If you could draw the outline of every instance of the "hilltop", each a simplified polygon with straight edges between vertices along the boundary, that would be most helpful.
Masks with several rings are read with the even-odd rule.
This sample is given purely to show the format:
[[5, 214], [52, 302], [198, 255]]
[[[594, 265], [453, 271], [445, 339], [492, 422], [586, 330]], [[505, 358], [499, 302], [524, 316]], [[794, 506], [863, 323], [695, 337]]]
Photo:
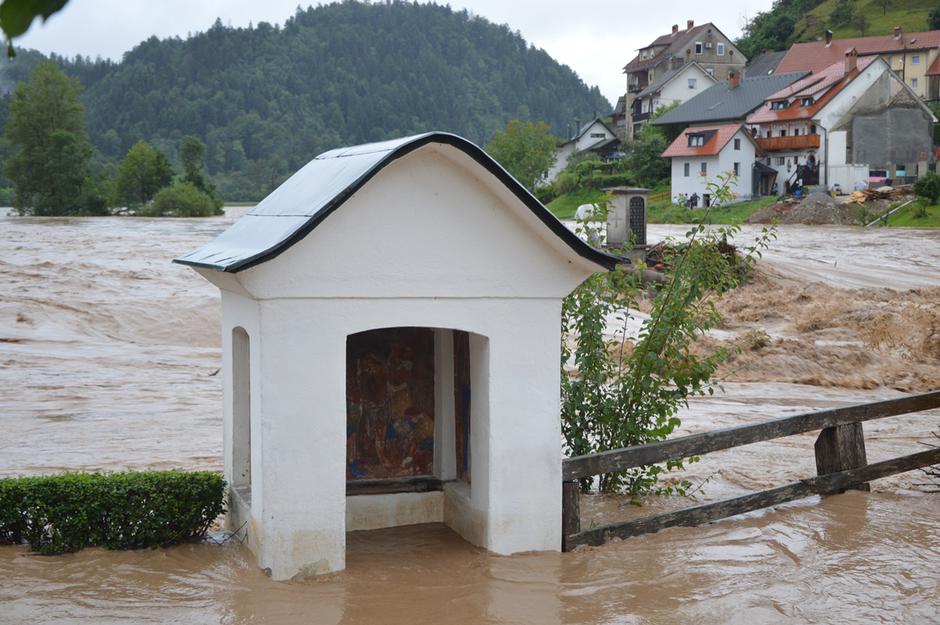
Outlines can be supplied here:
[[[894, 26], [900, 26], [905, 32], [928, 31], [928, 11], [938, 6], [936, 0], [889, 0], [885, 3], [873, 0], [777, 0], [770, 11], [757, 14], [749, 23], [742, 38], [736, 43], [749, 58], [755, 57], [763, 50], [783, 50], [796, 43], [822, 39], [827, 28], [832, 29], [835, 38], [883, 35], [892, 34]], [[841, 2], [846, 2], [854, 8], [856, 13], [864, 15], [867, 23], [863, 33], [857, 23], [838, 24], [831, 16]]]
[[[512, 118], [546, 120], [559, 137], [573, 118], [609, 113], [611, 106], [596, 87], [589, 87], [569, 68], [526, 42], [519, 33], [466, 12], [432, 4], [344, 2], [298, 10], [283, 26], [260, 23], [244, 28], [225, 27], [219, 20], [209, 30], [184, 38], [148, 39], [126, 53], [121, 61], [54, 58], [65, 72], [82, 81], [90, 135], [103, 160], [113, 164], [139, 139], [147, 140], [174, 160], [181, 137], [197, 135], [207, 144], [207, 167], [226, 199], [259, 199], [283, 178], [326, 149], [436, 130], [452, 131], [483, 145]], [[0, 93], [28, 78], [31, 68], [44, 57], [36, 52], [22, 51], [15, 61], [0, 68]]]

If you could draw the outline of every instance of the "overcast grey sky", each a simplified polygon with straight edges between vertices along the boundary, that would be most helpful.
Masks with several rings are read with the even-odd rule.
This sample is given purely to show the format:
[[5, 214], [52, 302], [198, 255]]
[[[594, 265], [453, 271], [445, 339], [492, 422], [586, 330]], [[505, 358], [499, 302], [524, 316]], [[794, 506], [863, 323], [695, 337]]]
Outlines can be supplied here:
[[[448, 4], [455, 8], [465, 8], [496, 23], [503, 23], [520, 32], [529, 43], [544, 49], [556, 59], [572, 68], [590, 85], [597, 85], [612, 103], [626, 89], [621, 69], [639, 48], [678, 23], [682, 28], [689, 18], [698, 23], [713, 21], [728, 37], [736, 38], [740, 33], [744, 17], [769, 8], [773, 0], [725, 0], [707, 3], [691, 0], [579, 0], [454, 0]], [[294, 12], [299, 3], [305, 7], [310, 1], [286, 0], [70, 0], [66, 8], [43, 25], [36, 21], [30, 31], [18, 41], [18, 45], [68, 56], [81, 55], [109, 57], [118, 61], [123, 53], [151, 35], [162, 38], [206, 30], [218, 16], [226, 25], [241, 26], [262, 21], [281, 23]]]

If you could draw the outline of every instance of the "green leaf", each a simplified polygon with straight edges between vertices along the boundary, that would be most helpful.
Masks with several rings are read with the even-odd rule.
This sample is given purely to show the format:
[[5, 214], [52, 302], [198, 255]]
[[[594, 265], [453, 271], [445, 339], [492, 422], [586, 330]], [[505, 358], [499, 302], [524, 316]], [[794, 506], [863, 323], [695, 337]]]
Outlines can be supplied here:
[[9, 41], [23, 34], [28, 30], [35, 17], [42, 17], [44, 20], [64, 7], [68, 0], [4, 0], [0, 7], [0, 27]]

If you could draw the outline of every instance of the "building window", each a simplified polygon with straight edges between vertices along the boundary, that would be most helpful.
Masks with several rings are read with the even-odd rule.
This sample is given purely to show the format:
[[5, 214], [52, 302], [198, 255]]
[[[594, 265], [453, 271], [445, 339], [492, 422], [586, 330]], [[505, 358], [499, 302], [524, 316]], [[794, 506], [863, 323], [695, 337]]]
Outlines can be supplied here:
[[771, 110], [782, 110], [787, 108], [788, 103], [785, 99], [771, 102]]
[[735, 150], [740, 150], [741, 148], [741, 140], [740, 138], [736, 138], [734, 139], [733, 148]]
[[684, 177], [689, 177], [690, 175], [690, 163], [685, 161], [684, 166]]
[[776, 164], [777, 166], [781, 166], [785, 165], [786, 159], [783, 157], [777, 157], [776, 160]]
[[811, 97], [803, 97], [801, 101], [801, 105], [805, 107], [810, 106], [814, 104], [814, 99]]
[[714, 68], [706, 68], [705, 72], [711, 76], [715, 75], [714, 74]]
[[590, 133], [590, 138], [598, 138], [600, 139], [605, 138], [605, 134], [603, 133]]
[[784, 137], [787, 136], [787, 131], [786, 129], [783, 129], [779, 130], [779, 135], [780, 137]]
[[718, 42], [716, 46], [716, 52], [718, 56], [724, 56], [725, 52], [725, 44], [722, 42]]
[[814, 124], [810, 126], [810, 133], [812, 134], [816, 134], [817, 132], [816, 126]]
[[705, 161], [701, 162], [700, 172], [702, 176], [707, 176], [707, 163], [708, 162]]
[[689, 134], [688, 137], [688, 147], [700, 147], [704, 146], [704, 135], [698, 134]]
[[795, 128], [794, 131], [794, 136], [799, 136], [801, 131], [800, 132], [800, 128]]
[[920, 56], [918, 55], [912, 55], [911, 57], [911, 61], [912, 65], [916, 65], [920, 64]]
[[916, 78], [912, 78], [911, 81], [911, 86], [913, 89], [917, 89], [918, 87], [918, 79]]
[[703, 52], [703, 43], [701, 42], [695, 42], [695, 54], [700, 56]]
[[734, 162], [733, 165], [733, 172], [735, 177], [739, 177], [740, 175], [740, 163], [738, 162]]
[[697, 79], [693, 78], [689, 78], [688, 81], [688, 88], [691, 89], [696, 89], [697, 83]]

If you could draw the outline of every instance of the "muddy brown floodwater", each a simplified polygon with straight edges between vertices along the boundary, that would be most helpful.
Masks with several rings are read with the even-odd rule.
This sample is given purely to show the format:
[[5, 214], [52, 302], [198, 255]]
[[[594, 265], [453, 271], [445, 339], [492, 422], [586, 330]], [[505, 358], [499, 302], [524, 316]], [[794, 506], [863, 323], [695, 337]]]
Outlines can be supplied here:
[[[940, 623], [940, 496], [924, 493], [921, 474], [911, 473], [876, 482], [872, 492], [811, 499], [697, 528], [679, 528], [568, 554], [538, 553], [499, 558], [469, 545], [441, 526], [419, 526], [350, 534], [347, 571], [300, 583], [271, 583], [239, 545], [198, 544], [154, 551], [110, 552], [94, 549], [55, 558], [32, 556], [23, 547], [0, 547], [0, 623], [669, 623]], [[170, 258], [207, 240], [234, 220], [235, 214], [203, 220], [0, 218], [0, 475], [52, 473], [69, 469], [182, 468], [221, 469], [221, 404], [217, 291], [188, 269], [169, 264]], [[784, 227], [758, 278], [722, 304], [726, 322], [703, 343], [735, 343], [747, 348], [722, 371], [724, 391], [696, 401], [681, 415], [686, 433], [885, 397], [940, 385], [935, 339], [940, 280], [940, 231]], [[706, 501], [813, 475], [813, 435], [804, 435], [711, 454], [682, 474], [702, 487], [697, 500]], [[940, 423], [938, 411], [866, 423], [870, 460], [919, 451]], [[583, 526], [646, 514], [688, 503], [668, 498], [650, 500], [640, 509], [614, 497], [584, 497]], [[683, 227], [650, 226], [651, 238], [683, 232]]]

